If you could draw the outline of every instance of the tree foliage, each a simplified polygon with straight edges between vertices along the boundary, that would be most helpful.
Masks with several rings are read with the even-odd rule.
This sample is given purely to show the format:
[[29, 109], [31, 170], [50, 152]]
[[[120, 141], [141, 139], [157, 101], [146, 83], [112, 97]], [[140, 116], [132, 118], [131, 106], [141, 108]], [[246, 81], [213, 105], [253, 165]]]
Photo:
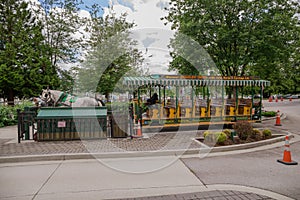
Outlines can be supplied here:
[[[136, 48], [137, 42], [130, 38], [130, 30], [135, 25], [126, 21], [126, 15], [122, 15], [118, 19], [113, 12], [111, 14], [103, 18], [93, 14], [92, 17], [90, 28], [91, 37], [89, 43], [91, 47], [87, 53], [86, 60], [83, 64], [84, 67], [80, 69], [78, 75], [79, 81], [78, 86], [83, 91], [87, 91], [98, 92], [104, 94], [108, 97], [111, 92], [113, 92], [118, 82], [127, 72], [131, 71], [136, 74], [138, 71], [137, 67], [143, 60], [140, 52]], [[91, 13], [97, 13], [96, 11]]]
[[80, 52], [82, 52], [82, 43], [85, 32], [82, 27], [84, 19], [79, 17], [78, 12], [79, 0], [47, 0], [36, 3], [30, 1], [20, 0], [5, 0], [0, 2], [0, 18], [1, 22], [0, 27], [0, 88], [1, 96], [7, 98], [12, 105], [15, 96], [22, 97], [38, 96], [42, 89], [48, 86], [65, 90], [69, 90], [73, 88], [75, 73], [73, 73], [76, 64], [80, 59]]
[[[43, 23], [44, 27], [43, 31], [45, 36], [45, 41], [51, 48], [50, 52], [49, 57], [53, 66], [57, 66], [59, 63], [73, 63], [78, 61], [78, 55], [80, 50], [82, 46], [82, 42], [84, 35], [80, 28], [84, 23], [84, 19], [78, 15], [80, 1], [76, 0], [41, 0], [40, 8], [39, 10], [40, 18]], [[76, 37], [75, 34], [79, 34]]]
[[[50, 46], [51, 50], [48, 55], [52, 65], [56, 68], [58, 72], [61, 79], [61, 83], [59, 89], [64, 90], [72, 90], [73, 86], [74, 78], [72, 71], [76, 68], [75, 63], [79, 62], [81, 58], [81, 52], [83, 52], [85, 35], [86, 33], [83, 28], [87, 19], [79, 16], [79, 7], [83, 2], [79, 0], [40, 0], [40, 7], [38, 11], [41, 20], [44, 26], [43, 32], [45, 39], [46, 44]], [[66, 66], [72, 66], [70, 70], [66, 69]]]
[[42, 24], [38, 21], [29, 8], [29, 4], [21, 0], [5, 0], [0, 3], [0, 40], [2, 44], [0, 51], [0, 89], [3, 93], [4, 97], [8, 97], [9, 104], [13, 105], [14, 96], [24, 97], [22, 96], [31, 96], [39, 94], [41, 89], [47, 85], [56, 85], [58, 78], [56, 75], [56, 70], [52, 67], [47, 55], [50, 50], [48, 45], [44, 43], [44, 38], [42, 34]]
[[[299, 2], [295, 1], [269, 0], [230, 0], [226, 1], [220, 0], [171, 0], [168, 10], [169, 14], [164, 18], [168, 23], [172, 23], [172, 29], [177, 30], [175, 38], [171, 43], [171, 47], [173, 47], [171, 68], [179, 70], [182, 73], [197, 74], [197, 71], [188, 66], [187, 59], [179, 56], [178, 51], [188, 48], [189, 44], [181, 40], [176, 39], [180, 33], [186, 35], [200, 44], [210, 55], [214, 61], [218, 70], [221, 75], [228, 76], [258, 75], [262, 78], [271, 80], [273, 84], [277, 86], [277, 79], [280, 85], [287, 80], [288, 76], [282, 76], [282, 71], [288, 72], [288, 68], [300, 62], [298, 57], [293, 56], [299, 46], [299, 20], [296, 14], [299, 13]], [[189, 52], [191, 57], [195, 52]], [[292, 63], [290, 59], [294, 59]]]

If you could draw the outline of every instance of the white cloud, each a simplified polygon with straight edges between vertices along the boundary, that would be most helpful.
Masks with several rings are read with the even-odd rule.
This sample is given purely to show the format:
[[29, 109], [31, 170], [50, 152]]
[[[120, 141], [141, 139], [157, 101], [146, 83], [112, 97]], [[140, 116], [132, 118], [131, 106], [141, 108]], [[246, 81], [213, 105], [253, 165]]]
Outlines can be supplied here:
[[166, 8], [169, 8], [169, 1], [161, 0], [160, 1], [156, 3], [156, 6], [163, 10]]
[[[164, 5], [168, 5], [168, 1], [164, 0], [128, 0], [116, 1], [116, 0], [112, 2], [113, 9], [115, 13], [119, 14], [123, 13], [127, 13], [128, 15], [128, 19], [129, 21], [133, 21], [137, 24], [138, 28], [150, 28], [148, 27], [155, 28], [159, 27], [166, 28], [171, 28], [169, 27], [164, 25], [164, 22], [159, 18], [166, 16], [167, 12], [163, 9]], [[108, 14], [109, 14], [109, 8], [105, 8], [104, 11], [104, 16]], [[127, 4], [131, 5], [129, 6], [125, 5]]]
[[115, 0], [110, 2], [112, 6], [113, 10], [109, 8], [104, 8], [104, 16], [108, 15], [113, 11], [117, 17], [124, 13], [127, 13], [127, 21], [133, 22], [137, 25], [133, 32], [132, 37], [139, 42], [139, 49], [144, 52], [146, 59], [145, 65], [149, 68], [150, 73], [171, 73], [167, 71], [169, 62], [171, 59], [169, 53], [168, 45], [171, 37], [173, 36], [173, 32], [171, 30], [170, 25], [165, 26], [161, 18], [167, 15], [167, 12], [163, 8], [168, 5], [169, 0]]
[[91, 17], [89, 12], [85, 10], [80, 10], [78, 13], [79, 16], [83, 18], [87, 18], [90, 19]]

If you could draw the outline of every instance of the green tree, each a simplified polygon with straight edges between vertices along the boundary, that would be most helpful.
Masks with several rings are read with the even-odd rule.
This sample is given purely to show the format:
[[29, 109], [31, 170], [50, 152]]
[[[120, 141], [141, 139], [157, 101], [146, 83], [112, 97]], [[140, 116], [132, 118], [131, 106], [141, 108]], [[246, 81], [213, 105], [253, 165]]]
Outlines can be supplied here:
[[[44, 26], [43, 32], [45, 39], [46, 44], [50, 46], [51, 50], [48, 55], [52, 65], [58, 72], [59, 76], [61, 80], [59, 89], [66, 90], [71, 90], [73, 87], [74, 77], [72, 73], [72, 69], [67, 69], [66, 66], [74, 67], [80, 60], [84, 44], [84, 38], [86, 33], [82, 28], [85, 23], [86, 19], [80, 17], [78, 13], [79, 13], [79, 7], [83, 2], [79, 0], [40, 0], [40, 8], [38, 11], [41, 20]], [[55, 87], [55, 84], [50, 86]]]
[[[280, 92], [283, 93], [288, 92], [286, 93], [290, 93], [299, 94], [300, 92], [300, 47], [300, 40], [298, 39], [296, 44], [296, 48], [291, 57], [289, 61], [290, 61], [284, 69], [283, 73], [285, 77], [284, 76], [284, 80], [288, 80], [288, 84], [284, 84], [284, 86]], [[295, 38], [300, 38], [300, 31], [298, 31], [298, 36], [295, 36]]]
[[[214, 61], [218, 70], [220, 75], [230, 76], [259, 75], [261, 78], [271, 80], [273, 84], [275, 78], [280, 79], [279, 84], [283, 84], [283, 78], [280, 74], [287, 66], [297, 46], [297, 41], [299, 41], [299, 21], [296, 15], [299, 10], [299, 2], [293, 1], [271, 0], [212, 0], [171, 0], [168, 10], [169, 14], [164, 18], [168, 23], [172, 23], [172, 29], [177, 30], [176, 38], [171, 43], [173, 60], [170, 68], [191, 74], [199, 73], [195, 69], [191, 69], [192, 65], [187, 67], [186, 58], [177, 55], [182, 55], [177, 53], [184, 49], [188, 49], [190, 44], [178, 39], [179, 34], [183, 34], [188, 36], [201, 45], [210, 55]], [[187, 52], [184, 55], [198, 57], [195, 53], [191, 51]], [[201, 65], [201, 62], [195, 62]]]
[[[92, 19], [90, 27], [91, 37], [89, 43], [91, 48], [86, 57], [86, 61], [83, 63], [83, 67], [79, 71], [78, 75], [79, 81], [78, 85], [82, 91], [89, 91], [102, 93], [108, 98], [110, 93], [113, 92], [118, 82], [125, 74], [127, 72], [137, 73], [140, 70], [136, 67], [140, 65], [143, 60], [140, 52], [135, 48], [137, 42], [130, 38], [130, 29], [135, 25], [126, 21], [126, 15], [122, 15], [120, 18], [116, 18], [115, 14], [112, 13], [104, 18], [97, 16], [97, 11], [92, 12]], [[93, 10], [97, 10], [96, 6]]]
[[39, 94], [42, 88], [46, 85], [53, 84], [54, 86], [57, 82], [56, 70], [51, 65], [50, 61], [46, 55], [50, 50], [44, 42], [44, 38], [42, 34], [42, 24], [34, 16], [27, 3], [21, 0], [5, 0], [0, 2], [0, 39], [1, 43], [0, 56], [0, 89], [7, 98], [10, 105], [14, 105], [14, 96], [22, 97], [26, 97]]

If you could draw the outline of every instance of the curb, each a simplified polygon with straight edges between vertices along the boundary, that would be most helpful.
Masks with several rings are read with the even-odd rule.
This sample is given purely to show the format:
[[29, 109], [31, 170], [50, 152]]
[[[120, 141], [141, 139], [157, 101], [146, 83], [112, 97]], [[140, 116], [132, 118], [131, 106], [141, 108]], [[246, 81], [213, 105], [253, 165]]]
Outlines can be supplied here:
[[[263, 117], [265, 118], [260, 121], [265, 121], [276, 120], [276, 116], [274, 117]], [[281, 113], [280, 118], [282, 120], [284, 120], [286, 117], [287, 116], [283, 113]]]
[[[281, 146], [282, 144], [278, 142], [284, 141], [286, 135], [280, 134], [282, 136], [266, 140], [251, 143], [220, 147], [209, 147], [199, 142], [203, 148], [191, 149], [166, 150], [154, 151], [145, 151], [123, 152], [99, 153], [86, 153], [64, 154], [56, 154], [34, 155], [12, 156], [6, 156], [0, 157], [0, 163], [13, 163], [24, 162], [47, 161], [61, 161], [65, 160], [88, 159], [94, 159], [123, 158], [142, 157], [153, 156], [151, 157], [160, 156], [174, 156], [178, 157], [183, 156], [194, 156], [192, 155], [198, 156], [202, 154], [227, 152], [227, 153], [240, 150], [254, 149], [255, 148], [277, 143]], [[291, 133], [287, 133], [292, 138], [294, 137]]]
[[[248, 143], [244, 144], [234, 145], [231, 147], [230, 146], [218, 147], [213, 148], [211, 152], [221, 152], [230, 151], [241, 150], [253, 148], [262, 146], [272, 144], [286, 140], [285, 139], [286, 135], [280, 134], [275, 134], [277, 135], [281, 135], [281, 136], [274, 138], [266, 140], [264, 140], [256, 142]], [[286, 134], [291, 138], [295, 137], [291, 134]]]

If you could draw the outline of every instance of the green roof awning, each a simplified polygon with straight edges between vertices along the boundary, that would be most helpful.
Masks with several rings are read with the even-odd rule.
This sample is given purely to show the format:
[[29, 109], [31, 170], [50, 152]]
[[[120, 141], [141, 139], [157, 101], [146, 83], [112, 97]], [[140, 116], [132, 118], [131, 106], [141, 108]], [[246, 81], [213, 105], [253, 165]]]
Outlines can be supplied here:
[[57, 118], [61, 119], [78, 118], [76, 117], [85, 118], [104, 117], [106, 118], [107, 114], [107, 108], [105, 107], [54, 107], [54, 108], [47, 107], [45, 108], [41, 108], [39, 112], [38, 111], [37, 119], [57, 119]]
[[159, 86], [157, 85], [166, 86], [178, 86], [182, 87], [189, 86], [254, 86], [263, 87], [270, 86], [270, 81], [264, 80], [260, 80], [256, 77], [239, 77], [205, 76], [194, 76], [160, 75], [161, 76], [155, 75], [156, 76], [134, 77], [124, 77], [123, 84], [130, 87], [151, 86]]

